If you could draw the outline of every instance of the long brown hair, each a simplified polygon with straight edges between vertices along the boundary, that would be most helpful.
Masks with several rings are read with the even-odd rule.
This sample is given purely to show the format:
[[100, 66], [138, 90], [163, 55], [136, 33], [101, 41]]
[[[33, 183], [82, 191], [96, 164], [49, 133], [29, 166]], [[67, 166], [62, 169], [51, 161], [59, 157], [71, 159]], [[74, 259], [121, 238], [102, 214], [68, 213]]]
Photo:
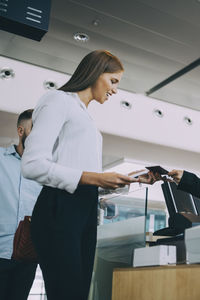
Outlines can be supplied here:
[[98, 50], [91, 52], [82, 59], [69, 81], [60, 88], [58, 89], [68, 92], [76, 92], [84, 90], [94, 84], [101, 74], [106, 73], [113, 73], [123, 71], [124, 69], [120, 60], [109, 52], [105, 50]]

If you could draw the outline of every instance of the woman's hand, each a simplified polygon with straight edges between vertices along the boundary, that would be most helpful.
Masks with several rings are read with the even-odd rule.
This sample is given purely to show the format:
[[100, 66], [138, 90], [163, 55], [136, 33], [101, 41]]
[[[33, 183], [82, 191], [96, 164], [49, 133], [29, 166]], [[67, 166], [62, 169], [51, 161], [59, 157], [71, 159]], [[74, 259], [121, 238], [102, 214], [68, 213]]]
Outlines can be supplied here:
[[133, 181], [134, 183], [134, 179], [131, 178], [131, 177], [121, 174], [113, 172], [106, 172], [104, 173], [100, 173], [99, 180], [99, 184], [97, 185], [103, 188], [115, 189], [120, 187], [124, 187], [126, 185], [130, 185]]
[[83, 172], [80, 180], [79, 184], [86, 184], [93, 185], [108, 189], [115, 189], [120, 187], [124, 187], [125, 185], [129, 185], [133, 182], [135, 182], [136, 181], [132, 178], [128, 176], [121, 174], [113, 172], [98, 173], [90, 172]]
[[154, 173], [150, 171], [146, 174], [141, 175], [136, 178], [133, 179], [135, 183], [136, 182], [147, 184], [151, 184], [151, 185], [155, 183], [156, 181], [163, 180], [163, 179], [159, 173]]
[[146, 174], [138, 176], [140, 177], [138, 178], [140, 183], [148, 184], [152, 185], [153, 184], [157, 181], [162, 180], [162, 178], [160, 174], [158, 173], [154, 173], [150, 171], [151, 172], [149, 172]]
[[168, 173], [168, 176], [172, 177], [174, 181], [175, 181], [178, 185], [183, 175], [183, 172], [185, 171], [181, 170], [176, 170], [174, 169]]

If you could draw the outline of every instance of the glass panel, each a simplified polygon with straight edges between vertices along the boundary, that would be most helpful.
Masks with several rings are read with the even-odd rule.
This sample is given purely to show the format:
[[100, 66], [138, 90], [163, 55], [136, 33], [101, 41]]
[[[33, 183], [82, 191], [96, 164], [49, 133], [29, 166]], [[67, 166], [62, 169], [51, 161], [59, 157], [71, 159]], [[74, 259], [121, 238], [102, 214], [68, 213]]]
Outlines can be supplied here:
[[97, 246], [93, 276], [90, 293], [89, 300], [98, 300], [102, 299], [107, 300], [111, 300], [112, 284], [112, 273], [114, 268], [121, 267], [127, 267], [132, 266], [133, 251], [136, 248], [145, 246], [145, 223], [146, 201], [146, 188], [138, 188], [137, 190], [135, 184], [135, 190], [130, 191], [126, 194], [121, 194], [117, 195], [115, 194], [102, 196], [100, 200], [100, 206], [101, 210], [99, 214], [99, 222], [97, 240]]
[[[132, 266], [132, 256], [134, 248], [143, 247], [145, 246], [145, 208], [146, 192], [146, 188], [138, 188], [137, 190], [128, 192], [128, 195], [108, 195], [100, 198], [100, 202], [101, 216], [103, 211], [103, 222], [98, 228], [97, 242], [98, 254], [101, 258], [111, 261], [125, 263]], [[101, 218], [102, 221], [102, 215]]]

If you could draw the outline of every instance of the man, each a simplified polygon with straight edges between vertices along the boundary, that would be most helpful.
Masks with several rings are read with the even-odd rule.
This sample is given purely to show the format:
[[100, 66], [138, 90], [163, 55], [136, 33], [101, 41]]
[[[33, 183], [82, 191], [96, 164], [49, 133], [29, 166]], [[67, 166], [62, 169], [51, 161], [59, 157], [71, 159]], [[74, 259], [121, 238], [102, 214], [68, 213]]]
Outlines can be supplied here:
[[11, 257], [13, 249], [13, 241], [14, 235], [20, 220], [23, 220], [25, 215], [31, 215], [36, 200], [41, 188], [36, 182], [24, 178], [21, 174], [21, 159], [24, 149], [24, 143], [32, 128], [32, 114], [33, 110], [29, 109], [19, 115], [17, 123], [17, 130], [19, 138], [19, 142], [18, 145], [13, 145], [7, 148], [0, 148], [0, 300], [23, 300], [27, 299], [31, 287], [34, 279], [37, 265], [36, 263], [24, 263], [13, 260]]

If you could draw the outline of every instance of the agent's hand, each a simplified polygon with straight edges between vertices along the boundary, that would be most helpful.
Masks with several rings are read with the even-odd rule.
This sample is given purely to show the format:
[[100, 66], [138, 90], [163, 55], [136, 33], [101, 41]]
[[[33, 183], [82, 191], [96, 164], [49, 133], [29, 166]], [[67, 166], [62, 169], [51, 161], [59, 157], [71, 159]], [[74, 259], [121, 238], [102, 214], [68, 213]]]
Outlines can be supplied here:
[[181, 170], [176, 170], [174, 169], [168, 173], [168, 176], [172, 177], [174, 181], [175, 181], [178, 185], [183, 175], [183, 172], [185, 171]]

